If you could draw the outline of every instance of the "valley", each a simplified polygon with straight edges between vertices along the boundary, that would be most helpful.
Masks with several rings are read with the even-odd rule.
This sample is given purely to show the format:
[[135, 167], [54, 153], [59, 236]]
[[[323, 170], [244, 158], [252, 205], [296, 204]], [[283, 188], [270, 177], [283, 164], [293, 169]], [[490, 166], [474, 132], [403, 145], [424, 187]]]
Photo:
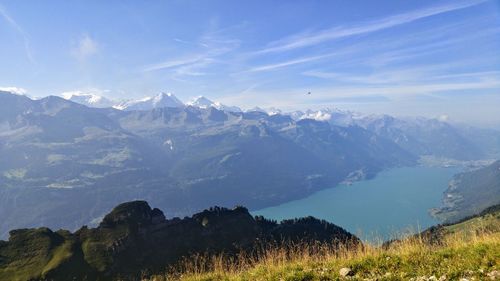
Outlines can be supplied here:
[[[162, 94], [147, 101], [155, 101], [143, 110], [124, 110], [90, 107], [52, 96], [36, 100], [5, 92], [0, 92], [0, 123], [3, 128], [0, 137], [0, 213], [3, 217], [0, 227], [0, 237], [6, 238], [9, 230], [17, 228], [46, 226], [74, 230], [83, 225], [95, 225], [115, 205], [129, 200], [142, 199], [162, 208], [169, 217], [190, 215], [212, 205], [227, 206], [244, 205], [253, 211], [304, 198], [322, 189], [331, 188], [344, 181], [371, 179], [381, 171], [393, 168], [415, 166], [421, 157], [430, 153], [436, 157], [456, 158], [463, 162], [495, 155], [496, 143], [483, 140], [498, 138], [500, 131], [482, 130], [482, 135], [472, 138], [460, 128], [432, 119], [407, 120], [386, 116], [361, 116], [356, 113], [338, 110], [318, 111], [315, 116], [310, 112], [301, 112], [272, 114], [260, 111], [235, 111], [226, 106], [220, 109], [215, 108], [217, 103], [204, 101], [193, 105], [180, 105], [174, 96]], [[443, 137], [448, 138], [443, 146]]]
[[500, 280], [500, 0], [354, 1], [278, 0], [274, 1], [180, 0], [116, 1], [61, 0], [43, 1], [0, 1], [0, 233], [0, 281], [455, 281]]

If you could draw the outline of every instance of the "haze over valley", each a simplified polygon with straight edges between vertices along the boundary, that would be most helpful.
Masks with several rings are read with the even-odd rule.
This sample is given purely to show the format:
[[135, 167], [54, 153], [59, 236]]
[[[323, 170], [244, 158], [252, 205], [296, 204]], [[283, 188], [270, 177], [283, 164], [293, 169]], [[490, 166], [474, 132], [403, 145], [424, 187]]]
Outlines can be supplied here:
[[500, 280], [500, 2], [496, 0], [342, 1], [230, 0], [70, 1], [0, 0], [0, 259], [0, 281], [203, 281], [407, 280], [411, 281]]
[[127, 103], [133, 108], [93, 107], [89, 99], [63, 98], [54, 96], [33, 100], [25, 96], [2, 92], [0, 98], [2, 132], [1, 141], [2, 160], [0, 160], [2, 192], [0, 209], [5, 215], [2, 224], [2, 236], [14, 228], [41, 226], [75, 229], [84, 224], [94, 224], [117, 203], [142, 198], [164, 209], [168, 216], [186, 216], [212, 205], [228, 206], [243, 205], [254, 211], [305, 197], [319, 190], [333, 187], [342, 182], [347, 183], [371, 178], [385, 169], [423, 164], [437, 164], [441, 166], [472, 165], [498, 157], [500, 138], [498, 131], [467, 126], [456, 126], [437, 119], [417, 118], [397, 118], [387, 115], [367, 115], [334, 109], [285, 113], [279, 111], [269, 112], [259, 109], [246, 111], [199, 98], [185, 105], [172, 95], [162, 93], [149, 99]]

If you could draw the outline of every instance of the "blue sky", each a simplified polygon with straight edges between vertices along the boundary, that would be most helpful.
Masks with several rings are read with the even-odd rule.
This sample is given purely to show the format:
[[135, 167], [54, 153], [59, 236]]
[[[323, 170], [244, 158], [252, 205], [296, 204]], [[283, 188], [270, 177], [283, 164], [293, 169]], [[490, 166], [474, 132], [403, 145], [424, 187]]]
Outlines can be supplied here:
[[492, 126], [500, 125], [500, 43], [500, 0], [409, 1], [138, 1], [0, 1], [0, 88], [16, 87], [33, 96], [42, 96], [78, 90], [92, 92], [116, 99], [144, 97], [162, 91], [171, 92], [184, 101], [199, 94], [229, 104], [248, 108], [256, 105], [266, 107], [275, 106], [286, 110], [329, 107], [333, 106], [365, 112], [402, 115], [447, 116], [452, 120]]

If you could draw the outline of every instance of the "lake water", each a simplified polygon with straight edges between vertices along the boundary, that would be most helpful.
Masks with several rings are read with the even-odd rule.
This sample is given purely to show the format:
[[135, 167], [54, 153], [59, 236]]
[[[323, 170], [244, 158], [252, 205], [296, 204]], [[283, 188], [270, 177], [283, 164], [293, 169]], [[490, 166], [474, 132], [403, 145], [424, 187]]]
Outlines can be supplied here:
[[346, 229], [364, 240], [374, 242], [393, 238], [404, 233], [415, 233], [439, 222], [429, 215], [428, 209], [440, 206], [442, 195], [453, 175], [459, 172], [459, 168], [419, 167], [394, 168], [381, 172], [373, 179], [356, 182], [351, 185], [341, 185], [317, 192], [306, 198], [251, 212], [255, 215], [262, 215], [267, 218], [279, 220], [296, 217], [311, 216], [329, 221]]

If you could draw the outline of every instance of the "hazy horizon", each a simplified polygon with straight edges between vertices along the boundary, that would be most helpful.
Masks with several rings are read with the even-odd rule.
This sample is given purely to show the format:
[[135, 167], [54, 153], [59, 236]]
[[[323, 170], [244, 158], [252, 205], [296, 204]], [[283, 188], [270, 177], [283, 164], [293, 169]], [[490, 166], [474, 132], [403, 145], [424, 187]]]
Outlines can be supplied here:
[[333, 107], [366, 113], [437, 118], [444, 115], [448, 121], [500, 129], [500, 55], [500, 5], [494, 0], [471, 0], [469, 1], [367, 2], [355, 1], [341, 4], [337, 1], [319, 3], [297, 2], [262, 2], [234, 3], [221, 1], [198, 3], [187, 1], [152, 1], [147, 3], [119, 2], [53, 1], [49, 3], [0, 1], [0, 37], [5, 38], [0, 45], [0, 59], [8, 66], [0, 69], [0, 89], [14, 90], [38, 97], [76, 91], [91, 93], [114, 99], [136, 99], [161, 92], [171, 92], [184, 101], [195, 96], [202, 95], [225, 104], [249, 108], [257, 106], [265, 108], [274, 107], [287, 111]]

